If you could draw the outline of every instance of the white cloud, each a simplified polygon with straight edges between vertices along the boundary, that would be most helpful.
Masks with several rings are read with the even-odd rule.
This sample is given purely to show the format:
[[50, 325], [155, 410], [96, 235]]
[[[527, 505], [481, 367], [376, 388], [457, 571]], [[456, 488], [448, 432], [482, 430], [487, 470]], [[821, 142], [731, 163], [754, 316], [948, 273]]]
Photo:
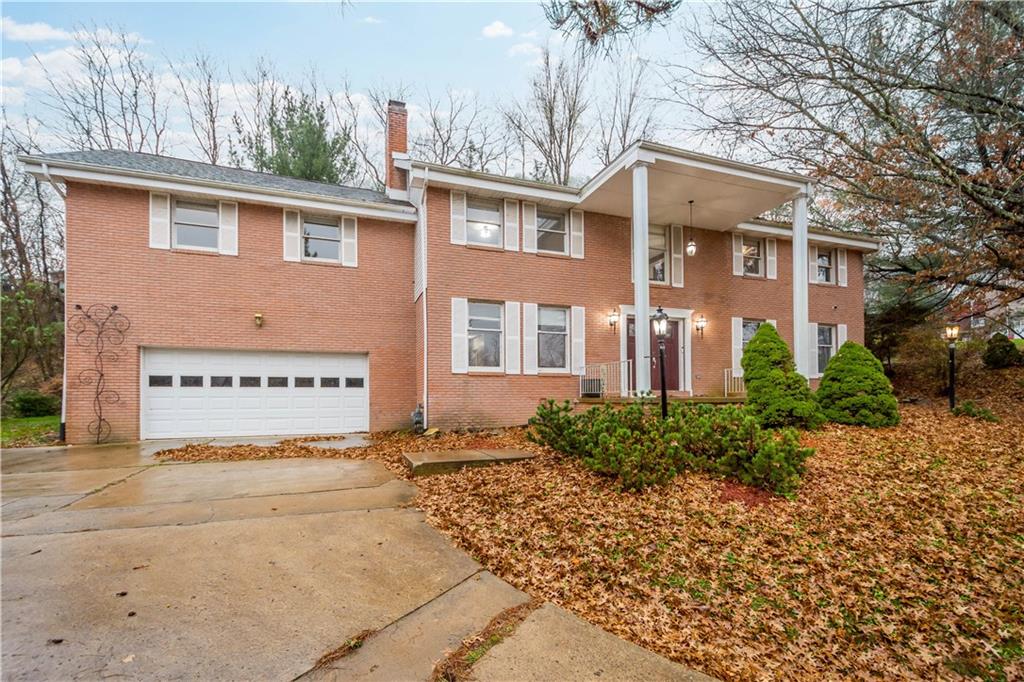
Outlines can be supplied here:
[[50, 41], [67, 41], [72, 39], [73, 35], [69, 32], [52, 26], [44, 22], [20, 23], [10, 17], [1, 17], [0, 25], [3, 38], [10, 41], [27, 42]]
[[515, 35], [515, 31], [503, 22], [499, 20], [496, 20], [482, 28], [482, 34], [484, 38], [498, 38], [511, 36]]
[[380, 24], [384, 21], [380, 19], [371, 15], [367, 16], [360, 20], [361, 23], [370, 24]]
[[538, 31], [534, 30], [533, 30], [519, 34], [521, 38], [530, 39], [534, 39], [538, 37]]
[[507, 54], [510, 57], [525, 57], [530, 58], [529, 64], [540, 64], [544, 49], [532, 42], [522, 42], [514, 45], [508, 49]]

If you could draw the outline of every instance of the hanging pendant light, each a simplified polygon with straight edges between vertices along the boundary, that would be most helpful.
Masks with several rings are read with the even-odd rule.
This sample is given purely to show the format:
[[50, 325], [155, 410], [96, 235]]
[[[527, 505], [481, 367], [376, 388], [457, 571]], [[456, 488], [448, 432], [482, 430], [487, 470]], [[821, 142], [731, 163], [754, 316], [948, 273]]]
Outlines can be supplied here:
[[686, 253], [690, 256], [694, 256], [697, 250], [697, 246], [692, 234], [693, 226], [693, 208], [694, 200], [690, 199], [689, 202], [689, 222], [688, 227], [690, 230], [690, 238], [686, 247]]

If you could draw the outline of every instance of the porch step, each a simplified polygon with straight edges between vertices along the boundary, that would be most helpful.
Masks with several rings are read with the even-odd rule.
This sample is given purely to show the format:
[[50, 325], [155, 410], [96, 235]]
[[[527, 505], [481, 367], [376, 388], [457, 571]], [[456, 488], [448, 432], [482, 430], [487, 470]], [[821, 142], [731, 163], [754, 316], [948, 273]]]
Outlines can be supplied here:
[[488, 466], [501, 463], [524, 460], [534, 458], [534, 454], [527, 451], [511, 448], [503, 449], [487, 449], [432, 451], [409, 453], [402, 455], [413, 476], [420, 476], [453, 472], [465, 467]]

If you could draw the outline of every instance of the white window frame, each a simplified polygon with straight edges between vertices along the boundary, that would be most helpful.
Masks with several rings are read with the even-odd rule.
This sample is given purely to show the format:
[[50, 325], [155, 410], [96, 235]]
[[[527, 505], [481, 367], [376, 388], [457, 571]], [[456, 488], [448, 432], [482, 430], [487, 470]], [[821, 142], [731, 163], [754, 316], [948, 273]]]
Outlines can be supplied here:
[[[504, 249], [504, 203], [499, 199], [494, 199], [471, 195], [467, 195], [465, 206], [466, 240], [466, 244], [485, 248]], [[497, 218], [497, 222], [493, 223], [483, 223], [477, 220], [471, 220], [469, 216], [471, 204], [477, 202], [490, 204], [492, 203], [496, 204]], [[490, 243], [481, 241], [477, 241], [472, 238], [471, 223], [492, 225], [497, 231], [497, 239], [495, 243]]]
[[[342, 227], [336, 219], [320, 216], [300, 214], [300, 257], [302, 261], [310, 262], [333, 263], [341, 263], [343, 258], [343, 240]], [[319, 239], [323, 241], [336, 241], [338, 245], [338, 259], [306, 256], [306, 244], [307, 236], [305, 230], [307, 222], [323, 227], [333, 227], [337, 235], [337, 239], [321, 237], [312, 237], [315, 239]]]
[[[753, 277], [762, 278], [766, 277], [766, 244], [764, 239], [742, 235], [741, 247], [743, 275], [745, 277]], [[756, 260], [758, 266], [757, 272], [753, 273], [747, 272], [747, 262], [748, 258]], [[748, 243], [756, 245], [758, 254], [757, 256], [747, 256], [745, 249]]]
[[[565, 306], [543, 305], [537, 305], [537, 324], [536, 328], [537, 344], [537, 364], [538, 372], [542, 374], [564, 374], [569, 373], [571, 364], [571, 309]], [[563, 334], [564, 340], [564, 365], [560, 367], [545, 367], [541, 365], [540, 338], [542, 334], [549, 335], [559, 334], [561, 332], [541, 331], [541, 314], [544, 309], [551, 310], [560, 310], [564, 315], [565, 325]]]
[[[469, 299], [466, 304], [467, 308], [466, 326], [467, 348], [467, 365], [469, 373], [503, 373], [505, 368], [505, 306], [504, 302], [475, 299]], [[469, 345], [470, 331], [492, 332], [497, 331], [499, 335], [498, 341], [499, 355], [499, 364], [495, 366], [476, 366], [471, 363], [472, 354]], [[486, 328], [475, 329], [470, 325], [473, 318], [470, 308], [474, 304], [481, 304], [494, 305], [498, 307], [498, 330]]]
[[[542, 207], [538, 206], [536, 210], [536, 236], [537, 252], [541, 253], [561, 255], [569, 255], [571, 238], [570, 231], [570, 217], [568, 213], [563, 213], [547, 210]], [[551, 230], [546, 230], [541, 227], [541, 220], [543, 216], [553, 217], [557, 216], [560, 218], [563, 229], [560, 233], [563, 237], [563, 249], [559, 251], [544, 249], [540, 247], [542, 233], [553, 233], [558, 234], [559, 232]]]
[[825, 347], [820, 342], [818, 336], [822, 328], [831, 329], [831, 339], [829, 361], [834, 357], [838, 350], [837, 346], [838, 334], [838, 325], [830, 324], [818, 324], [816, 327], [816, 337], [814, 340], [816, 351], [815, 355], [816, 359], [816, 371], [815, 376], [822, 376], [826, 368], [820, 365], [820, 350]]
[[970, 325], [972, 329], [984, 328], [986, 325], [986, 319], [984, 315], [974, 314], [971, 318], [971, 325]]
[[[218, 203], [203, 200], [183, 199], [172, 197], [171, 223], [171, 249], [197, 251], [211, 253], [220, 253], [220, 208]], [[210, 247], [178, 244], [178, 227], [179, 223], [177, 219], [178, 207], [179, 202], [189, 204], [212, 207], [216, 224], [213, 226], [194, 223], [180, 223], [189, 227], [197, 227], [216, 230], [217, 236], [217, 245]]]
[[[815, 258], [816, 279], [818, 283], [835, 285], [837, 282], [837, 255], [835, 249], [822, 249], [819, 247], [816, 253]], [[822, 266], [819, 261], [823, 256], [827, 256], [829, 264], [826, 266]], [[826, 278], [822, 279], [822, 271], [823, 267], [827, 272]]]
[[[648, 271], [649, 282], [654, 284], [671, 286], [671, 250], [670, 231], [667, 226], [657, 225], [648, 225], [648, 252], [645, 261]], [[664, 279], [659, 280], [655, 279], [651, 275], [651, 253], [650, 238], [652, 234], [660, 233], [663, 237], [665, 241], [665, 247], [663, 252], [664, 264]]]

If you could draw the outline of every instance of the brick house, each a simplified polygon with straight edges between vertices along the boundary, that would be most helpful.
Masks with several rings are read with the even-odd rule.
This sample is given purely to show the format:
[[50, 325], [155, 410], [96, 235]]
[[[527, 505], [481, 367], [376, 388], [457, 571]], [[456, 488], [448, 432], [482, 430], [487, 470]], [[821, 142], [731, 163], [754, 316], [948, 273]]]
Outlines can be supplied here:
[[[635, 324], [661, 306], [669, 315], [665, 388], [678, 395], [716, 395], [742, 390], [741, 350], [759, 323], [772, 321], [794, 351], [799, 371], [813, 381], [844, 339], [863, 341], [863, 255], [878, 248], [872, 240], [814, 230], [807, 223], [811, 179], [642, 141], [634, 143], [580, 189], [429, 164], [408, 157], [406, 106], [391, 102], [387, 130], [388, 184], [384, 192], [330, 185], [171, 158], [119, 151], [85, 151], [21, 157], [35, 176], [62, 186], [66, 196], [66, 297], [68, 307], [115, 303], [132, 324], [118, 360], [106, 364], [106, 385], [119, 393], [119, 401], [102, 408], [113, 440], [204, 436], [328, 433], [406, 428], [419, 404], [430, 427], [476, 427], [524, 423], [544, 397], [619, 396], [661, 388], [650, 324]], [[77, 378], [94, 360], [69, 334], [66, 351], [65, 416], [68, 442], [89, 442], [95, 391]], [[771, 223], [756, 218], [790, 204], [791, 223]]]

